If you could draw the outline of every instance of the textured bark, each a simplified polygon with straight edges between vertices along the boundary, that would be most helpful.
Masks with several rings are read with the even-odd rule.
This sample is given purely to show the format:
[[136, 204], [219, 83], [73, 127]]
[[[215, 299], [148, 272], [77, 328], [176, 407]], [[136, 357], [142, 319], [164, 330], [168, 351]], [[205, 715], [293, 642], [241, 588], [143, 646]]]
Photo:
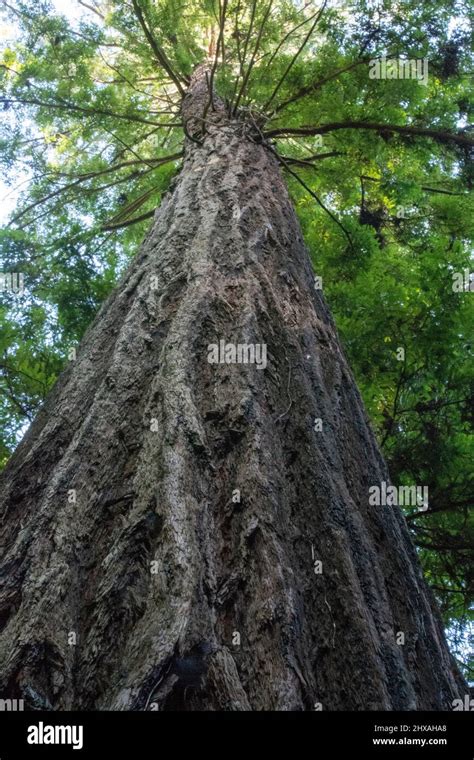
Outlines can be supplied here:
[[[82, 342], [77, 358], [65, 371], [3, 474], [1, 502], [0, 697], [23, 697], [29, 706], [60, 709], [261, 710], [354, 709], [446, 709], [465, 692], [446, 645], [440, 620], [425, 583], [400, 509], [368, 506], [368, 487], [389, 479], [323, 297], [317, 289], [301, 232], [274, 155], [238, 120], [229, 122], [218, 98], [201, 125], [208, 98], [201, 70], [194, 78], [182, 108], [188, 135], [184, 167], [156, 214], [152, 228], [119, 288], [108, 299]], [[208, 363], [208, 346], [219, 341], [267, 344], [268, 366]], [[322, 418], [322, 432], [314, 431], [314, 418]], [[322, 574], [314, 573], [314, 559], [322, 561]], [[240, 504], [231, 500], [235, 488], [241, 490]], [[405, 645], [396, 644], [399, 631], [405, 633]]]

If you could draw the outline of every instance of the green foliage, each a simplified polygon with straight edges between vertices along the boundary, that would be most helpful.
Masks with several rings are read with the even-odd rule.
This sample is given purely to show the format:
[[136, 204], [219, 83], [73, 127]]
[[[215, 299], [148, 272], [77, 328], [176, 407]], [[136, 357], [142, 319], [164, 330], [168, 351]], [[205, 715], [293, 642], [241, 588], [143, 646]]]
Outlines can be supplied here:
[[[266, 137], [281, 160], [313, 260], [341, 332], [357, 381], [396, 483], [429, 485], [430, 512], [407, 514], [427, 577], [440, 603], [455, 651], [463, 660], [472, 589], [473, 526], [469, 518], [473, 487], [468, 474], [472, 453], [472, 293], [453, 291], [453, 275], [469, 269], [474, 216], [469, 196], [473, 181], [472, 145], [466, 126], [472, 113], [467, 74], [474, 68], [467, 33], [468, 4], [460, 1], [396, 4], [358, 0], [319, 5], [313, 2], [225, 0], [89, 0], [79, 23], [71, 21], [45, 1], [21, 0], [5, 6], [5, 21], [16, 26], [15, 40], [5, 40], [0, 57], [0, 163], [6, 180], [18, 195], [18, 206], [0, 235], [3, 272], [24, 272], [25, 293], [2, 295], [0, 362], [2, 377], [0, 461], [3, 465], [65, 363], [68, 349], [77, 342], [137, 248], [173, 176], [179, 171], [184, 137], [179, 104], [195, 65], [208, 59], [213, 66], [216, 87], [231, 111], [254, 125], [256, 137]], [[369, 60], [381, 56], [429, 59], [428, 85], [409, 79], [370, 79]]]

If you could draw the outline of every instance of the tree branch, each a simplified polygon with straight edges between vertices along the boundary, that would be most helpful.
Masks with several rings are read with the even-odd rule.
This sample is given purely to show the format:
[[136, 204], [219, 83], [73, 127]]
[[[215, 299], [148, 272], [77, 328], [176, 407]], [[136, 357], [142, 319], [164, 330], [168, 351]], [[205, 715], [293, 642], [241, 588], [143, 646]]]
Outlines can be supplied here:
[[383, 448], [387, 440], [393, 431], [398, 410], [398, 404], [403, 385], [410, 376], [407, 377], [406, 370], [406, 364], [404, 361], [400, 375], [397, 382], [392, 408], [392, 413], [391, 413], [388, 426], [380, 445], [383, 450]]
[[280, 79], [277, 83], [270, 97], [265, 104], [262, 109], [264, 112], [270, 106], [279, 90], [281, 86], [284, 82], [294, 64], [304, 49], [324, 11], [327, 4], [327, 0], [323, 0], [323, 4], [317, 14], [315, 20], [305, 38], [289, 63]]
[[291, 165], [293, 164], [298, 166], [314, 168], [313, 162], [319, 160], [336, 156], [345, 155], [345, 153], [341, 151], [332, 151], [324, 153], [314, 154], [305, 159], [292, 157], [283, 156], [279, 154], [281, 159], [282, 159]]
[[[123, 161], [119, 164], [94, 172], [90, 172], [79, 176], [74, 181], [55, 190], [30, 204], [9, 221], [8, 226], [12, 225], [28, 213], [29, 211], [66, 191], [75, 187], [85, 181], [117, 171], [125, 167], [139, 164], [140, 166], [149, 162], [138, 160]], [[182, 157], [183, 153], [182, 151], [178, 153], [158, 159], [151, 159], [153, 165], [149, 168], [154, 169], [164, 164], [177, 160]], [[134, 173], [123, 179], [126, 181], [133, 178]]]
[[[435, 188], [423, 185], [420, 185], [421, 189], [426, 192], [430, 192], [439, 194], [443, 194], [453, 196], [465, 196], [469, 193], [457, 192], [451, 191], [439, 188]], [[361, 178], [362, 179], [373, 182], [380, 183], [382, 180], [379, 178], [372, 177], [368, 175], [362, 175]]]
[[449, 512], [453, 511], [458, 507], [471, 507], [474, 501], [474, 498], [469, 498], [455, 502], [446, 502], [445, 506], [433, 508], [413, 513], [405, 516], [406, 522], [412, 522], [421, 517], [429, 516], [443, 512]]
[[96, 8], [95, 8], [82, 0], [77, 0], [77, 1], [80, 5], [94, 13], [104, 21], [105, 21], [105, 16]]
[[142, 123], [160, 127], [176, 127], [181, 126], [181, 122], [171, 123], [161, 123], [142, 118], [135, 115], [118, 114], [105, 109], [87, 108], [83, 107], [67, 102], [62, 103], [54, 102], [47, 102], [32, 98], [25, 99], [21, 98], [12, 99], [4, 97], [0, 97], [0, 103], [5, 104], [36, 105], [40, 107], [52, 108], [82, 113], [91, 116], [102, 115], [133, 122]]
[[272, 62], [283, 45], [285, 44], [286, 40], [300, 28], [308, 23], [319, 14], [319, 10], [298, 24], [289, 31], [284, 36], [272, 54], [266, 65], [266, 69], [270, 66]]
[[321, 87], [328, 82], [339, 76], [339, 74], [347, 72], [364, 63], [367, 63], [370, 59], [365, 57], [364, 59], [358, 60], [336, 70], [330, 74], [297, 91], [296, 93], [285, 101], [281, 103], [275, 108], [274, 113], [278, 113], [287, 106], [292, 103], [310, 94]]
[[219, 25], [219, 33], [217, 41], [214, 59], [208, 80], [209, 95], [209, 99], [203, 113], [203, 119], [205, 119], [208, 111], [212, 104], [214, 110], [213, 97], [214, 77], [218, 62], [219, 51], [224, 34], [224, 30], [227, 7], [228, 0], [223, 0], [222, 12], [220, 12]]
[[[140, 196], [134, 200], [124, 208], [120, 209], [120, 211], [110, 218], [110, 224], [115, 224], [120, 223], [128, 218], [130, 214], [138, 210], [148, 199], [157, 189], [156, 187], [151, 187]], [[101, 229], [105, 229], [104, 227]]]
[[264, 135], [267, 138], [290, 136], [311, 136], [320, 135], [343, 129], [359, 129], [376, 131], [380, 133], [395, 133], [407, 136], [418, 136], [427, 137], [443, 143], [447, 143], [454, 142], [461, 145], [474, 146], [474, 140], [462, 133], [453, 133], [435, 129], [360, 121], [352, 121], [328, 123], [318, 126], [304, 126], [299, 128], [283, 127], [267, 131]]
[[330, 217], [341, 230], [347, 239], [352, 250], [354, 249], [352, 238], [346, 229], [333, 213], [325, 206], [316, 194], [306, 184], [288, 165], [285, 160], [277, 152], [270, 148], [270, 149], [287, 170], [303, 187], [316, 201], [318, 204]]
[[3, 392], [24, 416], [31, 422], [34, 417], [34, 412], [27, 410], [15, 396], [11, 390], [9, 386], [8, 389], [3, 388]]
[[177, 75], [174, 71], [165, 53], [161, 48], [148, 27], [146, 20], [137, 0], [132, 0], [133, 7], [136, 15], [146, 37], [158, 61], [176, 86], [181, 95], [184, 96], [185, 92]]
[[[248, 46], [253, 29], [254, 19], [255, 21], [256, 5], [256, 0], [253, 0], [252, 5], [251, 16], [249, 26], [247, 32], [243, 50], [242, 57], [239, 56], [239, 60], [240, 64], [239, 73], [236, 78], [230, 106], [230, 113], [235, 113], [235, 109], [233, 105], [237, 95], [238, 88], [238, 84], [240, 76], [244, 77], [244, 65], [246, 58]], [[237, 26], [238, 17], [235, 21]], [[240, 3], [239, 8], [240, 10]]]
[[156, 209], [147, 212], [138, 217], [132, 219], [121, 223], [103, 225], [101, 229], [104, 231], [115, 230], [127, 227], [145, 220], [152, 217], [154, 214]]
[[415, 533], [414, 540], [416, 545], [421, 548], [437, 551], [451, 551], [456, 552], [466, 550], [472, 550], [472, 542], [464, 542], [460, 540], [456, 543], [456, 538], [452, 536], [452, 543], [448, 542], [448, 543], [442, 541], [440, 542], [435, 540], [434, 542], [427, 543], [417, 538]]
[[21, 375], [34, 382], [39, 384], [43, 386], [43, 396], [46, 391], [47, 386], [43, 381], [39, 379], [34, 377], [23, 371], [0, 362], [0, 369], [6, 370], [8, 372]]
[[273, 0], [270, 1], [261, 24], [255, 45], [251, 59], [243, 80], [233, 111], [234, 115], [236, 113], [241, 99], [245, 91], [253, 67], [265, 26], [273, 4]]

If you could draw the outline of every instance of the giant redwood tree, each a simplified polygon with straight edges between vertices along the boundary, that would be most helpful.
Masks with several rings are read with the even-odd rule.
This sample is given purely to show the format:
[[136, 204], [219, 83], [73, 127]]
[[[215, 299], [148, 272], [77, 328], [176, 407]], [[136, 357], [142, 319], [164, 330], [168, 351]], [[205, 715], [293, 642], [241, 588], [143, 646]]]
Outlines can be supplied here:
[[[473, 141], [463, 124], [463, 79], [448, 77], [448, 9], [405, 2], [403, 13], [386, 5], [238, 0], [92, 2], [82, 5], [82, 23], [67, 20], [44, 2], [2, 3], [22, 33], [4, 54], [2, 74], [6, 162], [23, 166], [30, 184], [1, 239], [8, 242], [8, 272], [25, 262], [25, 294], [7, 294], [6, 309], [18, 319], [19, 302], [31, 317], [29, 339], [44, 328], [50, 345], [67, 336], [39, 380], [48, 388], [65, 353], [68, 363], [4, 470], [1, 489], [0, 696], [24, 699], [31, 709], [196, 710], [448, 710], [467, 690], [448, 650], [439, 613], [425, 581], [402, 511], [396, 504], [373, 504], [371, 487], [387, 488], [390, 480], [322, 291], [317, 255], [330, 248], [351, 269], [375, 247], [395, 247], [403, 214], [396, 217], [387, 171], [398, 188], [398, 205], [408, 207], [418, 193], [454, 195], [452, 168], [460, 184]], [[383, 58], [430, 60], [427, 83], [415, 77], [372, 78], [373, 60]], [[142, 234], [146, 236], [118, 284], [103, 300], [121, 264]], [[90, 313], [103, 303], [77, 348], [71, 338], [82, 333], [88, 310], [71, 293], [84, 293]], [[313, 268], [293, 201], [312, 240]], [[400, 223], [382, 226], [382, 203]], [[73, 275], [82, 288], [67, 290]], [[451, 9], [462, 19], [462, 3]]]

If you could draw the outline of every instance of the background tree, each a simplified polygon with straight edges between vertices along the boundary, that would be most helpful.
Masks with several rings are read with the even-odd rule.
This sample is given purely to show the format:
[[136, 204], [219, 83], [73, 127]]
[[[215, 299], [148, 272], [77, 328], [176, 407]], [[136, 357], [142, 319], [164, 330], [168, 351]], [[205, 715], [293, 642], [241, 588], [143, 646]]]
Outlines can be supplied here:
[[[81, 24], [73, 26], [44, 3], [3, 4], [22, 32], [19, 42], [4, 50], [2, 63], [4, 120], [3, 157], [6, 169], [22, 167], [28, 182], [21, 204], [0, 238], [6, 270], [25, 272], [28, 291], [21, 297], [6, 294], [3, 308], [2, 369], [5, 395], [1, 409], [5, 419], [4, 461], [26, 421], [31, 419], [97, 309], [119, 277], [181, 165], [184, 138], [181, 102], [197, 64], [210, 60], [206, 84], [224, 99], [227, 114], [238, 115], [274, 151], [287, 178], [292, 197], [366, 402], [396, 482], [429, 484], [430, 510], [408, 515], [429, 578], [449, 624], [456, 620], [464, 631], [472, 582], [468, 572], [473, 533], [467, 519], [472, 490], [468, 477], [471, 380], [467, 370], [469, 294], [452, 291], [452, 274], [469, 266], [470, 219], [467, 194], [472, 182], [472, 140], [466, 127], [469, 110], [466, 73], [470, 67], [464, 23], [467, 13], [462, 3], [424, 5], [404, 4], [403, 13], [388, 4], [196, 3], [141, 2], [90, 4]], [[427, 88], [411, 80], [377, 81], [368, 77], [368, 60], [381, 55], [429, 58], [430, 76]], [[203, 118], [211, 118], [216, 106], [210, 93]], [[404, 347], [405, 361], [397, 361], [396, 349]], [[202, 141], [204, 134], [188, 134], [186, 139]]]

